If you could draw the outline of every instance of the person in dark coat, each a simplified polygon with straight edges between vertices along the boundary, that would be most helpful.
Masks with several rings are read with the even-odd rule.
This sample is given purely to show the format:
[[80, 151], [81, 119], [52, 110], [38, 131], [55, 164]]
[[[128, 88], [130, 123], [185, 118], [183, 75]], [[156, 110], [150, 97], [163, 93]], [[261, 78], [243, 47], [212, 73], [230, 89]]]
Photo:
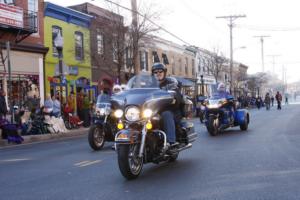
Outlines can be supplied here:
[[5, 97], [6, 95], [5, 91], [1, 91], [0, 94], [0, 119], [2, 119], [6, 117], [7, 111], [7, 106]]

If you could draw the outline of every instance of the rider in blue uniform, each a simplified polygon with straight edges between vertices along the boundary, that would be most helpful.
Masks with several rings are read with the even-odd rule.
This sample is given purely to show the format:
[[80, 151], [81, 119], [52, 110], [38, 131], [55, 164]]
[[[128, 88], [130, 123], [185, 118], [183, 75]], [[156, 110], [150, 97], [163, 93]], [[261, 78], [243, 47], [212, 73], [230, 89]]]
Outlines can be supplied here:
[[234, 116], [235, 105], [233, 101], [234, 99], [234, 97], [228, 92], [226, 90], [224, 83], [219, 83], [217, 90], [218, 91], [217, 96], [217, 97], [221, 99], [221, 98], [225, 98], [227, 101], [231, 101], [232, 103], [229, 104], [227, 108], [229, 111], [229, 116], [230, 116], [229, 118], [232, 124], [234, 122], [234, 118], [233, 114]]

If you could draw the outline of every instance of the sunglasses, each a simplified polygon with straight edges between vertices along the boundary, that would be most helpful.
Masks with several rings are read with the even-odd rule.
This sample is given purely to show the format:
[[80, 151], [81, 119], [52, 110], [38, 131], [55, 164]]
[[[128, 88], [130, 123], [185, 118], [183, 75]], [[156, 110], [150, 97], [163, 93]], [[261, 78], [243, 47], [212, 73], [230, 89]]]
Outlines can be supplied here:
[[155, 71], [152, 73], [156, 74], [165, 72], [161, 70], [159, 71]]

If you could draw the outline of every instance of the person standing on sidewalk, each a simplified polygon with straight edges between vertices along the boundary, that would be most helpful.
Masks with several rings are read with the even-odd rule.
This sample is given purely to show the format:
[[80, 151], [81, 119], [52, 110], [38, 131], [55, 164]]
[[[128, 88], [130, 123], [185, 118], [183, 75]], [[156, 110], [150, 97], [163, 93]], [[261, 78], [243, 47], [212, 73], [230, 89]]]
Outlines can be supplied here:
[[273, 108], [274, 105], [274, 96], [272, 95], [271, 100], [271, 104]]
[[59, 100], [59, 96], [55, 97], [55, 96], [52, 97], [53, 103], [53, 116], [55, 116], [57, 118], [61, 116], [61, 104]]
[[277, 102], [277, 109], [280, 110], [281, 110], [281, 108], [282, 96], [279, 92], [278, 90], [277, 93], [275, 97]]
[[6, 118], [7, 110], [7, 105], [5, 97], [6, 95], [5, 91], [1, 91], [0, 94], [0, 119]]
[[84, 121], [83, 125], [84, 127], [88, 127], [90, 124], [90, 114], [89, 116], [90, 111], [89, 113], [90, 107], [90, 102], [88, 97], [87, 94], [84, 94], [83, 97], [83, 104], [82, 108], [83, 120]]

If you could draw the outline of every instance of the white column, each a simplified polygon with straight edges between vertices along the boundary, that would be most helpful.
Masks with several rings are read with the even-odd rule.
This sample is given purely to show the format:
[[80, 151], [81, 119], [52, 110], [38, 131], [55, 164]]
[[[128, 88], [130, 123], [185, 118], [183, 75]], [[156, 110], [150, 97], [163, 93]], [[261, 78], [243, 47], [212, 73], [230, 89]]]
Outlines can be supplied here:
[[39, 83], [40, 103], [42, 106], [44, 103], [44, 97], [45, 99], [44, 94], [45, 89], [44, 86], [44, 68], [43, 63], [44, 65], [43, 58], [39, 58]]

